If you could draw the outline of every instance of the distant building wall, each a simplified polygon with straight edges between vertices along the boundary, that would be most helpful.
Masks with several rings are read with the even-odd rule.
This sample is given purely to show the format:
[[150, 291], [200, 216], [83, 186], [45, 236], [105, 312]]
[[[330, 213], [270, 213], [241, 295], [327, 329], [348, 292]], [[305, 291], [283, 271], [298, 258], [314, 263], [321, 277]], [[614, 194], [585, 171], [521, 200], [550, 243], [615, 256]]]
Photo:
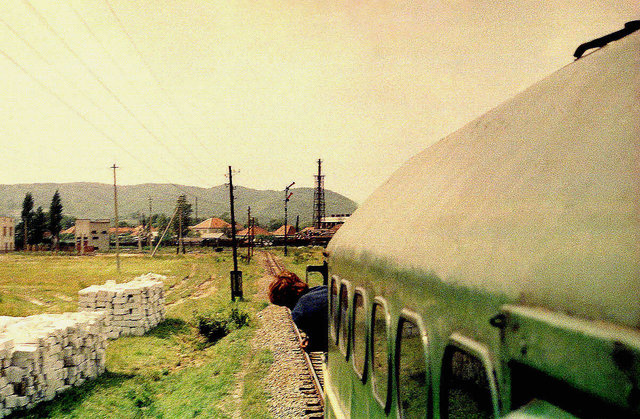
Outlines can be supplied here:
[[323, 217], [321, 221], [321, 228], [327, 229], [331, 228], [335, 226], [344, 224], [351, 214], [333, 214], [327, 217]]
[[109, 248], [109, 235], [108, 233], [110, 222], [109, 220], [100, 220], [92, 221], [88, 219], [78, 219], [75, 223], [75, 235], [76, 249], [80, 252], [92, 250], [107, 251]]
[[0, 217], [0, 252], [6, 252], [15, 250], [15, 222], [13, 218], [7, 217]]

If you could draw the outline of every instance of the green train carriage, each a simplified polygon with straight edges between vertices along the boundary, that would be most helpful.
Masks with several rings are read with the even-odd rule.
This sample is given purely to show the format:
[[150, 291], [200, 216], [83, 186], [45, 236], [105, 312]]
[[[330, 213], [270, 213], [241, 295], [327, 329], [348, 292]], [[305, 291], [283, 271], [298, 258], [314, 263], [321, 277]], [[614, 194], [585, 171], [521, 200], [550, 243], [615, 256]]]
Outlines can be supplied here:
[[422, 152], [400, 169], [361, 206], [337, 233], [328, 246], [330, 307], [329, 346], [325, 375], [326, 417], [640, 417], [640, 35], [636, 32], [569, 65]]

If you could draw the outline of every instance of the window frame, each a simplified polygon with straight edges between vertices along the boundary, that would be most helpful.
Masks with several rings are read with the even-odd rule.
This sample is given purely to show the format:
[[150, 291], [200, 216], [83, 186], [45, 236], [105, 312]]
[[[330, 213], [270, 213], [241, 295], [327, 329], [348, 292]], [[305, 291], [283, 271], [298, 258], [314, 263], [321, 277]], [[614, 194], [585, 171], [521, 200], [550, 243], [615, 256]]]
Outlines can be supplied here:
[[[331, 275], [331, 280], [329, 286], [329, 299], [330, 321], [330, 335], [333, 341], [333, 344], [337, 346], [338, 344], [338, 321], [339, 313], [338, 309], [339, 305], [340, 278], [335, 275]], [[334, 285], [336, 286], [336, 302], [338, 302], [337, 307], [335, 303], [334, 305], [332, 290]]]
[[402, 309], [398, 318], [396, 327], [394, 362], [394, 368], [397, 417], [402, 418], [400, 383], [400, 366], [401, 334], [402, 330], [401, 326], [403, 321], [409, 321], [415, 324], [418, 328], [422, 343], [422, 350], [425, 363], [425, 379], [427, 387], [427, 403], [428, 409], [426, 413], [428, 417], [433, 417], [433, 410], [434, 406], [433, 399], [433, 391], [431, 379], [430, 359], [429, 356], [430, 342], [425, 324], [421, 316], [412, 310], [406, 309]]
[[444, 374], [445, 368], [451, 368], [445, 364], [445, 357], [450, 347], [465, 352], [469, 355], [473, 356], [481, 362], [487, 377], [491, 399], [491, 404], [493, 411], [493, 417], [500, 417], [500, 397], [498, 389], [498, 385], [499, 379], [496, 364], [487, 346], [473, 339], [467, 337], [455, 331], [449, 338], [447, 344], [444, 349], [441, 365], [442, 369], [440, 383], [440, 414], [446, 408], [448, 411], [448, 394], [449, 384], [446, 380], [447, 376]]
[[[364, 385], [365, 381], [366, 383], [369, 346], [369, 326], [371, 322], [367, 321], [370, 314], [368, 310], [369, 306], [369, 302], [366, 291], [363, 288], [357, 287], [354, 290], [352, 298], [351, 333], [349, 338], [351, 350], [351, 365], [356, 375]], [[356, 330], [355, 326], [356, 324], [356, 307], [355, 302], [357, 294], [358, 295], [362, 296], [363, 303], [362, 308], [364, 315], [364, 330], [363, 328], [364, 337], [363, 341], [365, 346], [364, 350], [362, 372], [359, 372], [355, 363], [355, 356], [354, 354]]]
[[[350, 282], [343, 279], [340, 282], [338, 297], [338, 318], [336, 331], [337, 335], [337, 340], [336, 345], [340, 353], [344, 356], [346, 360], [349, 360], [350, 348], [350, 328], [352, 320], [352, 306], [349, 304], [350, 300], [350, 294], [349, 290], [350, 286]], [[342, 317], [342, 299], [341, 299], [343, 288], [346, 293], [346, 300], [347, 306], [345, 312], [347, 319], [345, 324]], [[346, 332], [344, 346], [341, 345], [342, 340], [341, 331], [343, 324], [346, 328]]]
[[385, 334], [387, 347], [387, 374], [386, 393], [383, 400], [379, 397], [373, 377], [374, 368], [372, 367], [367, 369], [372, 376], [371, 383], [371, 388], [373, 397], [382, 408], [387, 415], [390, 411], [391, 397], [392, 371], [391, 373], [392, 359], [391, 330], [391, 318], [388, 301], [382, 297], [376, 295], [371, 304], [371, 308], [369, 312], [370, 321], [369, 322], [369, 335], [368, 350], [369, 354], [368, 359], [368, 363], [372, 363], [374, 358], [373, 353], [374, 347], [373, 343], [375, 327], [375, 306], [377, 305], [382, 308], [382, 312], [384, 315], [386, 326], [386, 330]]

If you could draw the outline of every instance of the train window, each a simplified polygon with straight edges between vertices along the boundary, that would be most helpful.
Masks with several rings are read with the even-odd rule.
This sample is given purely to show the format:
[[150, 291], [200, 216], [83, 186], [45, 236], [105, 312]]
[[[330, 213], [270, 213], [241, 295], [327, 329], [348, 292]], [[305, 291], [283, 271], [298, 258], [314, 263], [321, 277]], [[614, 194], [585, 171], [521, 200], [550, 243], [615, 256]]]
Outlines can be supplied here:
[[338, 295], [337, 280], [335, 276], [333, 276], [331, 282], [330, 307], [332, 319], [331, 324], [331, 333], [334, 341], [337, 345], [337, 341], [338, 337], [337, 334], [339, 317], [338, 304]]
[[348, 340], [349, 327], [348, 310], [348, 291], [346, 285], [342, 284], [340, 291], [339, 303], [338, 328], [339, 337], [338, 338], [338, 346], [343, 354], [343, 355], [347, 356]]
[[359, 292], [356, 292], [354, 296], [354, 316], [352, 332], [352, 349], [353, 365], [357, 374], [362, 378], [365, 378], [364, 373], [366, 353], [366, 317], [364, 299], [363, 295]]
[[371, 340], [372, 354], [371, 365], [373, 390], [376, 397], [381, 404], [386, 407], [389, 374], [388, 359], [388, 352], [387, 317], [383, 305], [379, 303], [374, 303], [372, 311], [372, 336]]
[[405, 318], [401, 318], [398, 332], [397, 363], [399, 408], [401, 417], [406, 418], [411, 418], [426, 417], [429, 407], [429, 388], [427, 380], [427, 374], [424, 347], [420, 330], [417, 324], [410, 320]]
[[459, 348], [451, 346], [445, 352], [443, 365], [442, 382], [444, 387], [442, 392], [441, 413], [444, 418], [493, 418], [493, 407], [489, 380], [485, 367], [479, 359]]

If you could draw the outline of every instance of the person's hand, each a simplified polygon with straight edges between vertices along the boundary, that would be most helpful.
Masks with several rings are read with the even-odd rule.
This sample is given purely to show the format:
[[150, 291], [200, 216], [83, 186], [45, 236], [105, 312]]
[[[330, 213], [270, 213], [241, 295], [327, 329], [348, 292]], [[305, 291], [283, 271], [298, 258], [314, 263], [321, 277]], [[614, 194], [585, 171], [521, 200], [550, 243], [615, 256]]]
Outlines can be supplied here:
[[309, 338], [303, 333], [301, 333], [300, 342], [300, 346], [303, 350], [304, 349], [308, 346], [309, 342]]

